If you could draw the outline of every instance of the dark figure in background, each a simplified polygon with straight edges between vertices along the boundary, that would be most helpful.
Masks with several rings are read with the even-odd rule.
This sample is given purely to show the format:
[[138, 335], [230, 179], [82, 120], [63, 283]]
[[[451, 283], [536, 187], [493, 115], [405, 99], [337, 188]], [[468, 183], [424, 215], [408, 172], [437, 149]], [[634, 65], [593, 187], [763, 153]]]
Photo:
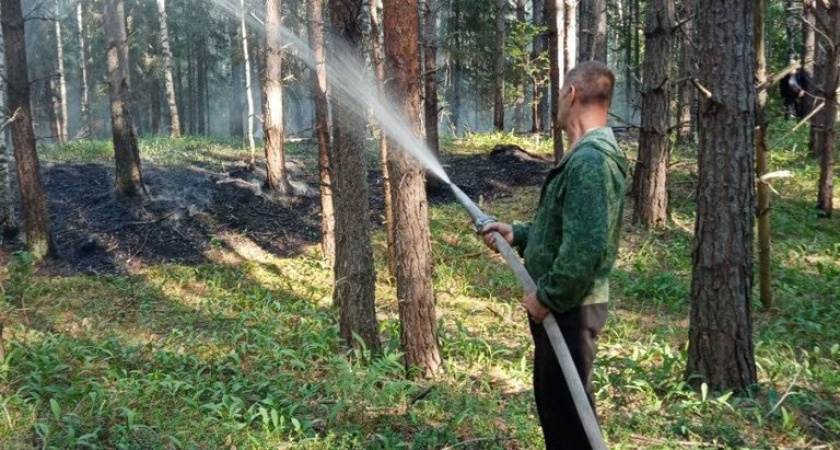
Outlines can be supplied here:
[[784, 106], [784, 115], [786, 120], [790, 119], [791, 115], [795, 115], [799, 120], [803, 119], [811, 112], [813, 105], [813, 98], [810, 93], [811, 85], [810, 79], [807, 73], [801, 68], [787, 75], [780, 81], [780, 92]]

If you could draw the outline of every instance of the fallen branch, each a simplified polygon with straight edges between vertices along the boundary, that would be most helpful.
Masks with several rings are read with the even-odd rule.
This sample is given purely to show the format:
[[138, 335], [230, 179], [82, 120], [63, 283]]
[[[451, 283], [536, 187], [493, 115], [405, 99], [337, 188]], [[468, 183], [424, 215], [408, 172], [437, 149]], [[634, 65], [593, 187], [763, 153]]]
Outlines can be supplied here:
[[801, 366], [795, 375], [793, 380], [783, 395], [779, 400], [773, 407], [764, 417], [765, 420], [770, 417], [775, 411], [784, 401], [788, 396], [796, 394], [791, 392], [791, 390], [797, 381], [800, 374], [802, 370], [803, 366]]

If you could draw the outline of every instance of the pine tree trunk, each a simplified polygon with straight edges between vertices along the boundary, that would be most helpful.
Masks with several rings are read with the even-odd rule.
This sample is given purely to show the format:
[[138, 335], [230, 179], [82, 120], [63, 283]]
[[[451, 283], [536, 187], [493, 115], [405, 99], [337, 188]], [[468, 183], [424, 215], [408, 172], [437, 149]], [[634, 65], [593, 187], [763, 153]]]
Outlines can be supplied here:
[[77, 19], [79, 47], [79, 71], [81, 75], [80, 97], [81, 101], [81, 130], [79, 134], [83, 137], [92, 137], [92, 127], [90, 119], [90, 105], [88, 83], [86, 47], [87, 43], [86, 34], [84, 25], [85, 9], [84, 4], [85, 0], [80, 0], [77, 4]]
[[116, 190], [119, 195], [128, 197], [145, 194], [141, 170], [137, 137], [131, 114], [128, 51], [123, 0], [106, 0], [104, 17], [107, 42], [107, 62], [110, 98], [111, 118], [116, 165]]
[[[390, 177], [388, 165], [388, 141], [384, 130], [380, 127], [378, 134], [380, 149], [380, 167], [382, 174], [382, 186], [384, 199], [387, 261], [389, 276], [396, 277], [396, 266], [394, 240], [394, 211]], [[385, 74], [385, 67], [383, 51], [380, 36], [380, 23], [377, 11], [377, 0], [370, 0], [369, 4], [371, 25], [372, 57], [380, 95], [387, 97], [384, 86]]]
[[151, 131], [155, 136], [159, 135], [161, 132], [161, 102], [162, 92], [160, 80], [154, 79], [151, 80], [150, 103], [150, 109]]
[[579, 62], [595, 60], [607, 63], [607, 35], [607, 4], [606, 0], [580, 0], [580, 9], [579, 48], [580, 49]]
[[566, 60], [564, 47], [566, 42], [565, 33], [565, 0], [548, 0], [547, 16], [549, 35], [550, 83], [550, 95], [553, 145], [555, 164], [561, 162], [564, 152], [562, 130], [559, 124], [559, 109], [560, 91], [564, 83], [564, 78], [566, 70], [565, 64]]
[[[531, 110], [532, 123], [531, 128], [531, 133], [538, 133], [544, 130], [544, 125], [542, 120], [543, 112], [541, 107], [547, 103], [544, 95], [542, 95], [542, 89], [536, 77], [532, 79], [531, 88], [532, 95]], [[532, 5], [532, 23], [535, 28], [542, 28], [545, 24], [545, 14], [544, 10], [545, 0], [533, 0]], [[546, 51], [545, 38], [545, 33], [541, 33], [535, 36], [533, 42], [531, 59], [535, 61]]]
[[668, 213], [668, 201], [667, 180], [669, 157], [669, 142], [668, 137], [670, 88], [669, 67], [671, 59], [672, 39], [672, 29], [674, 25], [674, 9], [673, 0], [650, 0], [648, 4], [647, 19], [645, 30], [645, 62], [642, 95], [641, 128], [638, 156], [633, 184], [634, 202], [634, 222], [642, 224], [646, 227], [661, 227], [667, 223]]
[[[525, 114], [526, 90], [527, 77], [524, 71], [520, 69], [516, 71], [518, 80], [516, 88], [516, 97], [514, 107], [514, 131], [517, 132], [524, 130]], [[526, 23], [526, 0], [516, 0], [516, 14], [517, 22], [522, 24]], [[524, 55], [527, 54], [527, 46], [524, 41], [518, 50]]]
[[437, 72], [437, 19], [440, 6], [437, 0], [423, 0], [423, 51], [424, 73], [424, 109], [426, 141], [428, 147], [435, 156], [439, 154]]
[[496, 0], [495, 15], [495, 39], [494, 43], [495, 55], [493, 75], [494, 109], [494, 129], [498, 131], [504, 131], [504, 88], [505, 50], [505, 35], [506, 31], [505, 22], [505, 12], [506, 0]]
[[696, 0], [682, 0], [681, 17], [683, 21], [681, 29], [679, 73], [680, 83], [678, 98], [678, 116], [677, 141], [678, 145], [684, 145], [690, 143], [693, 139], [692, 110], [696, 101], [696, 89], [690, 80], [696, 76], [696, 49], [694, 45], [694, 19], [688, 20], [695, 15], [696, 8]]
[[814, 28], [815, 26], [813, 14], [810, 12], [810, 8], [806, 6], [804, 9], [802, 29], [803, 37], [803, 45], [801, 59], [803, 68], [810, 77], [813, 77], [814, 71], [816, 34]]
[[[395, 252], [397, 264], [397, 294], [401, 327], [401, 341], [407, 370], [418, 370], [421, 375], [434, 377], [441, 370], [441, 359], [438, 342], [434, 292], [432, 284], [431, 249], [425, 185], [425, 172], [416, 160], [405, 150], [397, 149], [390, 152], [388, 162], [391, 175], [401, 182], [392, 184], [395, 215]], [[405, 117], [414, 123], [416, 137], [420, 138], [420, 73], [418, 49], [418, 8], [416, 0], [383, 0], [386, 62], [390, 81], [388, 86], [391, 97], [401, 107]]]
[[181, 133], [180, 123], [176, 99], [175, 84], [173, 79], [172, 54], [169, 42], [169, 34], [167, 22], [167, 15], [165, 3], [166, 0], [157, 0], [157, 6], [160, 24], [160, 37], [163, 56], [165, 89], [170, 121], [169, 125], [171, 138], [176, 138], [180, 137]]
[[247, 107], [247, 126], [246, 135], [250, 153], [248, 167], [252, 170], [255, 166], [255, 152], [254, 129], [254, 103], [252, 94], [251, 75], [251, 64], [249, 54], [249, 48], [246, 22], [245, 18], [247, 13], [245, 0], [240, 0], [241, 13], [240, 18], [240, 29], [243, 52], [245, 79], [245, 91]]
[[[451, 120], [455, 135], [459, 135], [462, 127], [461, 100], [463, 70], [463, 66], [460, 58], [455, 57], [453, 67], [453, 83]], [[453, 18], [454, 26], [456, 30], [460, 29], [462, 22], [462, 13], [460, 0], [452, 0]], [[453, 37], [454, 49], [461, 49], [461, 33], [455, 32]]]
[[836, 126], [838, 110], [837, 97], [837, 91], [840, 86], [840, 6], [836, 2], [828, 3], [814, 1], [812, 10], [821, 32], [818, 38], [825, 49], [827, 64], [820, 65], [817, 70], [823, 73], [819, 78], [822, 84], [822, 94], [825, 100], [825, 106], [820, 114], [820, 126], [817, 131], [818, 154], [820, 155], [820, 176], [819, 180], [817, 206], [823, 217], [831, 217], [833, 210], [833, 187], [836, 146]]
[[197, 52], [197, 77], [195, 97], [196, 101], [196, 113], [198, 125], [197, 129], [199, 135], [207, 135], [207, 112], [205, 108], [206, 103], [207, 81], [208, 66], [207, 65], [207, 53], [206, 44], [203, 39], [199, 38], [196, 40]]
[[[340, 310], [339, 329], [341, 338], [350, 346], [357, 345], [354, 334], [359, 336], [368, 350], [374, 354], [382, 352], [378, 334], [378, 323], [375, 313], [375, 272], [372, 253], [368, 192], [364, 159], [365, 144], [364, 139], [365, 124], [361, 114], [337, 101], [333, 106], [334, 129], [331, 172], [334, 187], [333, 194], [335, 213], [336, 258], [334, 268], [335, 289], [334, 300]], [[349, 48], [337, 48], [330, 50], [336, 52], [352, 51], [354, 57], [360, 57], [360, 23], [362, 8], [362, 0], [329, 0], [329, 11], [332, 24], [331, 29], [336, 39], [343, 39]]]
[[282, 41], [280, 28], [282, 24], [281, 9], [281, 0], [266, 0], [265, 23], [266, 27], [265, 58], [262, 83], [263, 97], [263, 124], [265, 139], [264, 143], [266, 164], [266, 187], [270, 190], [278, 191], [283, 194], [291, 194], [292, 190], [285, 167], [283, 114], [282, 63]]
[[54, 256], [55, 250], [49, 222], [46, 194], [43, 187], [37, 153], [30, 106], [30, 85], [28, 77], [24, 23], [20, 0], [5, 0], [0, 3], [0, 13], [5, 54], [6, 79], [9, 107], [14, 119], [11, 126], [13, 146], [17, 169], [19, 190], [23, 212], [27, 250], [37, 258], [50, 257]]
[[67, 92], [62, 38], [61, 21], [59, 20], [58, 1], [56, 0], [55, 9], [56, 7], [56, 19], [54, 23], [55, 29], [57, 70], [58, 68], [57, 79], [60, 117], [59, 121], [58, 140], [63, 143], [68, 140], [69, 136], [68, 124], [69, 120], [67, 100]]
[[755, 69], [753, 38], [753, 0], [705, 0], [697, 15], [699, 51], [699, 82], [712, 93], [712, 98], [701, 97], [699, 120], [699, 177], [694, 245], [687, 377], [696, 388], [705, 382], [713, 393], [731, 390], [743, 394], [757, 382], [752, 330], [751, 305], [753, 266], [753, 229], [755, 213], [754, 184], [754, 138], [756, 94], [754, 81]]
[[327, 76], [325, 64], [325, 37], [323, 4], [321, 0], [307, 0], [307, 18], [309, 25], [309, 45], [312, 50], [316, 64], [316, 68], [312, 73], [311, 88], [315, 110], [315, 122], [314, 127], [318, 150], [321, 210], [322, 251], [330, 266], [334, 267], [336, 246], [335, 239], [335, 216], [333, 202], [331, 174], [330, 131], [328, 121], [327, 82]]
[[[770, 198], [768, 185], [760, 182], [757, 185], [757, 201], [759, 269], [759, 290], [762, 303], [766, 309], [773, 305], [772, 297], [770, 273]], [[767, 171], [768, 155], [766, 137], [768, 125], [765, 110], [767, 99], [767, 91], [757, 92], [756, 119], [757, 123], [755, 140], [756, 144], [756, 176], [760, 179]], [[765, 27], [766, 5], [765, 0], [755, 0], [755, 22], [756, 84], [761, 85], [767, 80], [765, 39]]]
[[54, 142], [61, 142], [61, 120], [60, 103], [58, 83], [56, 77], [51, 77], [47, 83], [47, 96], [50, 102], [49, 115], [49, 120], [51, 127], [51, 140]]
[[235, 137], [244, 137], [244, 129], [242, 117], [243, 104], [242, 69], [241, 59], [239, 53], [240, 46], [236, 39], [238, 24], [233, 21], [226, 22], [227, 38], [230, 51], [230, 72], [229, 89], [228, 93], [229, 97], [228, 107], [229, 131], [230, 136]]
[[578, 38], [577, 7], [579, 0], [565, 0], [565, 36], [566, 40], [564, 52], [565, 60], [565, 71], [567, 72], [574, 68], [577, 63]]
[[[8, 127], [12, 123], [5, 123], [0, 130], [0, 231], [4, 237], [15, 234], [18, 226], [15, 211], [15, 201], [11, 184], [11, 157], [7, 143], [8, 134], [7, 131]], [[7, 92], [6, 83], [7, 76], [5, 68], [6, 61], [5, 54], [5, 47], [3, 44], [2, 34], [0, 34], [0, 122], [4, 123], [11, 118], [6, 117], [7, 111], [6, 96], [3, 94]]]

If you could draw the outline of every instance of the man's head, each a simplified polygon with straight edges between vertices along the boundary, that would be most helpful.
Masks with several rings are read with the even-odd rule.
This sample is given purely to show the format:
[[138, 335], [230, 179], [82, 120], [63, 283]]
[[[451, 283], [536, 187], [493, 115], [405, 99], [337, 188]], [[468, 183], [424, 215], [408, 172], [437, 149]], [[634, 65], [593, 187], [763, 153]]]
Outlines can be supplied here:
[[590, 61], [579, 64], [566, 74], [565, 82], [560, 92], [559, 111], [559, 119], [561, 127], [567, 129], [570, 118], [580, 115], [585, 112], [603, 113], [605, 119], [611, 103], [615, 79], [613, 73], [605, 64], [595, 61]]

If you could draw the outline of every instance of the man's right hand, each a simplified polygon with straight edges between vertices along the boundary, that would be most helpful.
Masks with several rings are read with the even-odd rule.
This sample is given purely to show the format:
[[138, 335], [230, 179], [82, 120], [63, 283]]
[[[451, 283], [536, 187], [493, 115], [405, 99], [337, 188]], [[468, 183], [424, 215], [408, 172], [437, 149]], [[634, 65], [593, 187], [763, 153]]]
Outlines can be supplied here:
[[513, 228], [510, 224], [498, 222], [494, 222], [485, 226], [480, 232], [487, 247], [496, 252], [498, 252], [493, 232], [497, 232], [506, 240], [508, 244], [513, 244], [514, 237]]

